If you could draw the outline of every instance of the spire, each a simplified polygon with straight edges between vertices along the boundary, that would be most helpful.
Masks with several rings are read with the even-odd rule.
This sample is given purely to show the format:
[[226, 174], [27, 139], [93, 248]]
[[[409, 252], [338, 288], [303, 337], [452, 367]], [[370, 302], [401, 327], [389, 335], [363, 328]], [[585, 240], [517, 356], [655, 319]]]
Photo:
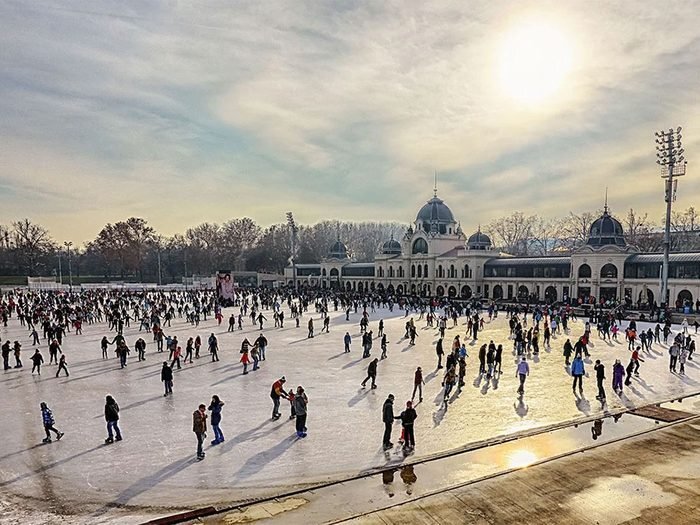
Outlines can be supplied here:
[[434, 174], [434, 197], [437, 197], [437, 172], [435, 169]]
[[608, 214], [608, 187], [606, 187], [605, 192], [604, 211], [605, 214]]

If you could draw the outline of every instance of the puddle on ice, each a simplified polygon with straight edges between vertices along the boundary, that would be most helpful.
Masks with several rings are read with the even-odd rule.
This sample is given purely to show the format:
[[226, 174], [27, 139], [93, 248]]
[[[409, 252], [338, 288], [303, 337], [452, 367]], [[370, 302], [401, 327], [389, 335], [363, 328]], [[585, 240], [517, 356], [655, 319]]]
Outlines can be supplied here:
[[[680, 498], [672, 493], [664, 491], [660, 486], [653, 482], [636, 475], [626, 475], [621, 477], [604, 477], [597, 479], [594, 486], [571, 497], [563, 506], [568, 509], [584, 523], [594, 523], [600, 525], [615, 525], [628, 521], [633, 517], [639, 517], [646, 508], [674, 505]], [[614, 512], [612, 512], [608, 502], [614, 502]]]

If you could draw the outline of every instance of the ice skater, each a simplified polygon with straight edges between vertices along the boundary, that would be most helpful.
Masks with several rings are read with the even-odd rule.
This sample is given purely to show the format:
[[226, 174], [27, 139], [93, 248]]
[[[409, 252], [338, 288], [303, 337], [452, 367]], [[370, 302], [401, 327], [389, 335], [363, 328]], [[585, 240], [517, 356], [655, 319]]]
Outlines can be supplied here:
[[173, 379], [173, 373], [172, 366], [169, 366], [167, 361], [163, 361], [161, 372], [161, 381], [163, 382], [165, 390], [164, 397], [167, 397], [168, 395], [172, 395]]
[[214, 433], [214, 439], [211, 443], [211, 445], [217, 445], [225, 441], [223, 433], [220, 428], [220, 424], [222, 416], [221, 414], [224, 404], [217, 395], [213, 395], [208, 409], [211, 413], [211, 426]]
[[30, 358], [33, 364], [31, 373], [33, 374], [36, 369], [38, 375], [40, 375], [41, 366], [44, 362], [43, 356], [37, 348], [31, 358]]
[[307, 435], [307, 427], [306, 427], [308, 399], [302, 386], [298, 386], [294, 398], [294, 403], [296, 418], [296, 434], [298, 438], [305, 438]]
[[577, 383], [579, 387], [579, 391], [582, 396], [583, 392], [583, 377], [585, 373], [585, 368], [583, 360], [580, 354], [576, 354], [571, 366], [571, 375], [574, 377], [573, 382], [572, 389], [576, 394], [576, 389]]
[[596, 378], [598, 390], [598, 394], [595, 398], [604, 403], [606, 399], [606, 396], [603, 384], [605, 377], [605, 368], [599, 359], [595, 361], [594, 369], [596, 373]]
[[52, 441], [50, 433], [52, 430], [56, 435], [56, 439], [59, 440], [64, 436], [64, 433], [59, 431], [54, 427], [55, 421], [52, 412], [49, 408], [45, 402], [41, 402], [40, 405], [42, 415], [42, 419], [45, 432], [46, 436], [43, 440], [43, 443], [51, 443]]
[[361, 384], [363, 388], [365, 388], [367, 381], [371, 379], [371, 388], [374, 389], [376, 388], [376, 380], [378, 359], [376, 358], [369, 363], [367, 371], [367, 377], [363, 380]]
[[529, 375], [529, 364], [528, 364], [525, 356], [522, 356], [521, 360], [518, 364], [516, 372], [516, 376], [519, 377], [519, 387], [517, 393], [522, 396], [525, 392], [524, 388], [526, 380]]
[[407, 401], [405, 410], [398, 416], [395, 418], [401, 420], [404, 438], [404, 451], [408, 452], [412, 451], [415, 447], [414, 424], [417, 417], [417, 414], [413, 406], [411, 401]]
[[116, 438], [116, 441], [122, 441], [122, 436], [121, 431], [118, 425], [119, 417], [119, 407], [116, 401], [111, 395], [107, 395], [104, 411], [105, 417], [107, 424], [108, 437], [105, 441], [105, 444], [112, 444]]
[[423, 402], [422, 393], [422, 387], [425, 383], [423, 376], [421, 367], [417, 367], [414, 376], [414, 386], [411, 400], [413, 401], [415, 399], [416, 391], [418, 391], [419, 395], [419, 402]]
[[63, 370], [68, 378], [69, 372], [67, 366], [65, 354], [62, 354], [59, 360], [57, 372], [55, 377], [58, 378], [61, 371]]
[[278, 420], [281, 416], [279, 411], [280, 403], [280, 398], [288, 399], [288, 395], [286, 393], [284, 389], [284, 383], [286, 382], [286, 378], [283, 375], [281, 378], [274, 382], [271, 389], [270, 396], [273, 402], [272, 420]]
[[197, 460], [202, 460], [206, 457], [202, 447], [204, 440], [206, 437], [206, 421], [207, 417], [206, 410], [206, 405], [200, 404], [197, 410], [193, 411], [193, 432], [195, 433], [197, 440]]
[[382, 412], [382, 420], [384, 424], [383, 447], [386, 450], [391, 449], [394, 445], [391, 441], [392, 427], [396, 419], [394, 415], [393, 408], [394, 396], [393, 394], [389, 394], [383, 405]]

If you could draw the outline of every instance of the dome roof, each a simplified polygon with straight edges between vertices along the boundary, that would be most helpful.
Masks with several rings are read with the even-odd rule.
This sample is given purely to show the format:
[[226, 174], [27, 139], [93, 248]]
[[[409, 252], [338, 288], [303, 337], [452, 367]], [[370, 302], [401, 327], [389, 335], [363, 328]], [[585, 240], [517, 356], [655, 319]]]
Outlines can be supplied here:
[[416, 221], [421, 222], [426, 222], [430, 223], [435, 222], [445, 224], [455, 222], [454, 217], [450, 209], [442, 200], [435, 196], [426, 203], [419, 211], [417, 215]]
[[347, 248], [344, 243], [339, 240], [337, 240], [331, 247], [329, 251], [329, 258], [339, 259], [343, 259], [348, 258]]
[[392, 238], [384, 243], [383, 243], [381, 251], [382, 251], [382, 254], [391, 255], [400, 255], [402, 252], [402, 250], [400, 242]]
[[485, 249], [490, 248], [492, 244], [489, 236], [484, 233], [479, 230], [470, 236], [467, 242], [468, 249]]
[[622, 247], [626, 246], [626, 242], [624, 236], [624, 231], [620, 222], [609, 214], [606, 206], [602, 216], [591, 224], [587, 245], [596, 247], [610, 245], [614, 245]]

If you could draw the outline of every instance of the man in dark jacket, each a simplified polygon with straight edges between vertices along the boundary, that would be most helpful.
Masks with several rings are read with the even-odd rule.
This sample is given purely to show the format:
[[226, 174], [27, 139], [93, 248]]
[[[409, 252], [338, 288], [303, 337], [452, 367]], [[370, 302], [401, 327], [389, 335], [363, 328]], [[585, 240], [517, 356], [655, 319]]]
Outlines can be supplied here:
[[401, 420], [404, 434], [404, 450], [410, 450], [415, 447], [414, 428], [414, 422], [417, 417], [417, 413], [413, 407], [411, 401], [407, 401], [405, 410], [398, 416], [395, 418]]
[[173, 376], [173, 372], [171, 366], [168, 365], [167, 361], [164, 361], [161, 372], [161, 380], [164, 384], [165, 390], [164, 396], [165, 398], [168, 394], [172, 394]]
[[596, 373], [596, 377], [598, 389], [598, 395], [595, 397], [602, 402], [604, 402], [606, 398], [603, 382], [605, 378], [605, 368], [600, 360], [596, 360], [594, 367]]
[[372, 389], [376, 388], [376, 383], [375, 383], [377, 371], [378, 358], [374, 358], [370, 363], [367, 370], [367, 376], [362, 383], [362, 387], [364, 388], [367, 382], [367, 381], [371, 379], [371, 387]]
[[[121, 442], [122, 438], [121, 432], [118, 426], [119, 414], [119, 406], [112, 396], [108, 395], [106, 398], [105, 408], [104, 409], [105, 419], [107, 423], [108, 437], [104, 442], [107, 444], [113, 443], [114, 439]], [[113, 430], [116, 434], [116, 438], [113, 437]]]
[[443, 339], [439, 338], [436, 345], [436, 354], [438, 358], [438, 362], [437, 369], [442, 369], [443, 367], [442, 362], [442, 358], [444, 354], [443, 345]]
[[394, 398], [393, 394], [389, 394], [383, 405], [383, 414], [382, 419], [385, 427], [383, 439], [383, 446], [385, 450], [393, 447], [393, 443], [391, 441], [392, 426], [394, 422], [395, 418], [393, 411], [393, 404]]
[[204, 404], [200, 404], [197, 410], [193, 414], [193, 431], [196, 435], [197, 439], [197, 460], [203, 460], [205, 456], [202, 448], [203, 442], [206, 436], [206, 421], [207, 417], [206, 412], [206, 407]]

